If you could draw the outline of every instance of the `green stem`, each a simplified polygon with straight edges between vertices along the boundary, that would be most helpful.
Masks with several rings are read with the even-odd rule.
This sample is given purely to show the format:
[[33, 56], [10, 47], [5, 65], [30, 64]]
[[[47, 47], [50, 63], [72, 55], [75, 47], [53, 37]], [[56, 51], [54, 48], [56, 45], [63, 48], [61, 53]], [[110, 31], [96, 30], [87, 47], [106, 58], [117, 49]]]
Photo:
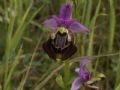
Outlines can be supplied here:
[[110, 33], [108, 45], [108, 51], [111, 52], [113, 48], [114, 37], [115, 31], [115, 26], [116, 22], [115, 15], [115, 9], [113, 3], [114, 5], [113, 0], [109, 0], [110, 8], [110, 20], [109, 18], [110, 22], [110, 27], [109, 25]]

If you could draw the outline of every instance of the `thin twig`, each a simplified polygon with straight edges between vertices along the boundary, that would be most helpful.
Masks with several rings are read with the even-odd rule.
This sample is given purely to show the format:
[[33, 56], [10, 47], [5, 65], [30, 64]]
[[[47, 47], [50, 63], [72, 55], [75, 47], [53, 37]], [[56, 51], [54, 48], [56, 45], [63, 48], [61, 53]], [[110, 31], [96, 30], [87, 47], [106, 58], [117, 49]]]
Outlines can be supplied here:
[[84, 56], [75, 58], [71, 60], [70, 59], [70, 63], [80, 62], [79, 61], [80, 59], [85, 58], [93, 59], [98, 58], [111, 56], [115, 56], [120, 55], [120, 51], [116, 53], [106, 54], [107, 55], [102, 54], [104, 55], [100, 55], [88, 56]]

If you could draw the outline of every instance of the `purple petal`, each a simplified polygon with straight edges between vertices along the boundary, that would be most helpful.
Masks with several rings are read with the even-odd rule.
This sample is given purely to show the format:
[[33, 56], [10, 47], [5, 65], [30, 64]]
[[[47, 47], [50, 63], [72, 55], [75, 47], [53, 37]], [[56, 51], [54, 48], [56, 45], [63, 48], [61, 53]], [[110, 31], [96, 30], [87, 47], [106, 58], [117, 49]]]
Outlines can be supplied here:
[[72, 84], [71, 89], [72, 90], [77, 90], [82, 86], [83, 82], [81, 81], [81, 77], [80, 79], [79, 77], [75, 79]]
[[57, 23], [55, 18], [50, 18], [52, 19], [49, 19], [43, 22], [44, 27], [45, 27], [52, 30], [56, 30], [58, 25], [57, 24]]
[[81, 32], [88, 32], [88, 28], [87, 28], [83, 25], [79, 23], [76, 21], [74, 21], [71, 25], [70, 30], [75, 33], [80, 31]]
[[86, 65], [90, 63], [90, 60], [86, 58], [84, 58], [80, 60], [80, 64], [78, 74], [79, 72], [79, 75], [83, 81], [86, 81], [90, 79], [91, 78], [91, 74], [88, 70], [86, 66]]
[[72, 12], [72, 4], [68, 3], [69, 4], [65, 4], [61, 7], [60, 12], [60, 18], [66, 19], [70, 19]]
[[71, 20], [65, 20], [61, 18], [56, 18], [58, 26], [61, 27], [61, 26], [66, 28], [69, 29], [73, 21], [74, 20], [69, 19]]
[[91, 77], [91, 73], [89, 71], [85, 71], [82, 69], [81, 68], [79, 75], [80, 78], [81, 76], [81, 80], [85, 81], [84, 82], [89, 80]]
[[86, 66], [86, 65], [90, 63], [90, 60], [86, 58], [82, 58], [80, 61], [80, 67], [82, 68]]

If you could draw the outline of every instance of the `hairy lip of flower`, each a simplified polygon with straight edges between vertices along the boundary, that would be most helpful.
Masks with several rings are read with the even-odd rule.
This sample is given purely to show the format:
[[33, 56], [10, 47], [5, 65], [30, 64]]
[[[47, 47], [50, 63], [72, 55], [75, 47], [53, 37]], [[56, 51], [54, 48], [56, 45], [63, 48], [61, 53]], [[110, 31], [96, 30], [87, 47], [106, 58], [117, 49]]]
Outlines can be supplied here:
[[72, 33], [65, 28], [63, 27], [59, 27], [56, 31], [51, 33], [49, 38], [44, 44], [43, 42], [43, 47], [44, 51], [48, 54], [49, 58], [50, 56], [51, 58], [56, 60], [58, 58], [62, 60], [65, 60], [73, 55], [77, 50], [77, 48], [74, 43], [74, 38], [73, 33]]

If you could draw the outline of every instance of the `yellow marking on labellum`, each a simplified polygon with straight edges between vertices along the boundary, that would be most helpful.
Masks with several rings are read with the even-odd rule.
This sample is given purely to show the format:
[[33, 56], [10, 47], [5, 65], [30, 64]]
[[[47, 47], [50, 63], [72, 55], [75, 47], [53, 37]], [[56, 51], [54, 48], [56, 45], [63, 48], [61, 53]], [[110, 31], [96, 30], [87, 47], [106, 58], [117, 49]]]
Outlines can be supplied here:
[[66, 33], [68, 33], [68, 30], [67, 29], [63, 27], [59, 27], [58, 30], [61, 34]]

